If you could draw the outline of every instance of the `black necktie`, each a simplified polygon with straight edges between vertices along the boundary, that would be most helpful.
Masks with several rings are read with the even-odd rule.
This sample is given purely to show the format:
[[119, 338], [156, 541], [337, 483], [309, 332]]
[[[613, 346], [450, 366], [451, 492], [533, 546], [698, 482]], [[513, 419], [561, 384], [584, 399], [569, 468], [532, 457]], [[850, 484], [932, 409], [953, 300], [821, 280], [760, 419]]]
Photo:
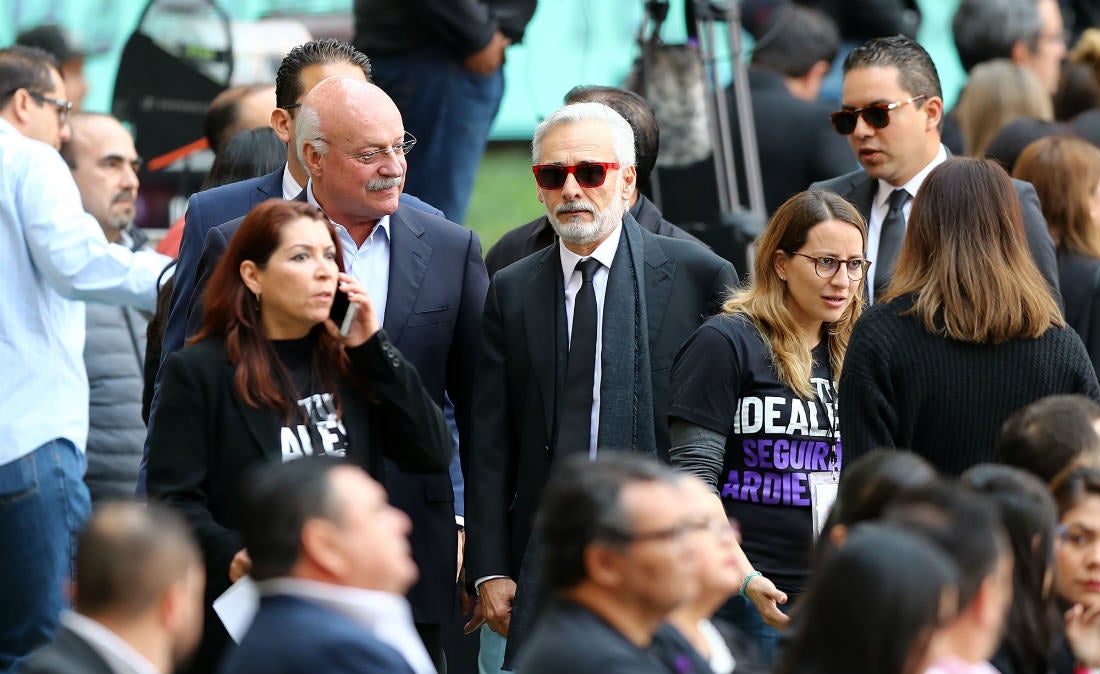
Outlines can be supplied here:
[[889, 209], [882, 223], [877, 256], [875, 261], [874, 290], [875, 299], [882, 297], [891, 279], [893, 268], [903, 243], [906, 227], [906, 223], [903, 211], [903, 207], [909, 198], [908, 192], [903, 189], [895, 189], [889, 197]]
[[591, 435], [591, 417], [593, 401], [594, 371], [596, 352], [597, 306], [592, 280], [601, 263], [593, 257], [580, 262], [577, 266], [582, 275], [582, 284], [575, 298], [563, 402], [559, 418], [555, 455], [562, 456], [578, 453], [588, 454]]

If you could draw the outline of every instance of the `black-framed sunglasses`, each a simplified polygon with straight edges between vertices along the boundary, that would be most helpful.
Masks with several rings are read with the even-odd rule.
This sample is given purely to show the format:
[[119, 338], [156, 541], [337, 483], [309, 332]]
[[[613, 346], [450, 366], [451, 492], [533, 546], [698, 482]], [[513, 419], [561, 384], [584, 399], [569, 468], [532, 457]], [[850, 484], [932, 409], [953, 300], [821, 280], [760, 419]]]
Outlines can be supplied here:
[[827, 279], [833, 278], [843, 264], [848, 277], [852, 281], [860, 281], [865, 277], [867, 270], [871, 265], [871, 261], [861, 258], [843, 259], [826, 256], [818, 257], [793, 252], [788, 254], [802, 257], [811, 260], [815, 263], [815, 272], [820, 278]]
[[535, 165], [532, 169], [537, 183], [542, 189], [557, 190], [563, 188], [569, 174], [574, 175], [579, 185], [588, 188], [594, 188], [602, 186], [605, 181], [609, 170], [619, 168], [619, 164], [614, 162], [583, 162], [579, 164], [568, 166], [555, 164]]
[[891, 103], [873, 103], [862, 108], [846, 109], [831, 113], [830, 117], [835, 130], [842, 135], [849, 135], [855, 131], [860, 115], [872, 128], [881, 129], [889, 125], [890, 119], [889, 113], [898, 108], [927, 97], [927, 95], [920, 95]]

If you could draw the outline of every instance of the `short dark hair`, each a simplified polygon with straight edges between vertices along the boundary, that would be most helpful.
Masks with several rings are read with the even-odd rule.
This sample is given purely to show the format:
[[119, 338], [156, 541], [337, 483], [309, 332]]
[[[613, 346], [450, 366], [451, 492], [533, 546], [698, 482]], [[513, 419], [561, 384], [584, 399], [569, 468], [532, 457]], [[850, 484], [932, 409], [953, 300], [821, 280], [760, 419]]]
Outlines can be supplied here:
[[1087, 453], [1100, 458], [1100, 437], [1093, 425], [1100, 417], [1100, 405], [1085, 396], [1071, 394], [1045, 397], [1014, 412], [1003, 424], [996, 445], [998, 461], [1029, 471], [1048, 484]]
[[52, 90], [54, 83], [50, 70], [59, 72], [59, 65], [55, 57], [40, 48], [20, 45], [14, 45], [0, 51], [0, 109], [6, 107], [16, 91], [20, 88], [40, 93]]
[[1047, 671], [1051, 655], [1050, 646], [1054, 639], [1056, 614], [1052, 596], [1045, 596], [1044, 588], [1050, 565], [1057, 517], [1055, 504], [1045, 484], [1032, 474], [1020, 469], [998, 464], [980, 464], [969, 469], [959, 478], [962, 484], [976, 493], [987, 495], [996, 506], [1013, 552], [1013, 599], [1006, 619], [1003, 646], [1013, 656], [1012, 661], [1026, 671]]
[[822, 61], [830, 63], [836, 58], [841, 42], [838, 28], [834, 20], [819, 9], [795, 4], [790, 4], [774, 12], [764, 26], [753, 48], [752, 66], [768, 68], [791, 78], [803, 77], [815, 63]]
[[339, 63], [348, 63], [361, 68], [367, 81], [371, 82], [371, 67], [369, 58], [350, 44], [333, 38], [327, 38], [310, 41], [292, 48], [283, 59], [276, 75], [276, 107], [285, 108], [295, 103], [303, 94], [300, 76], [303, 69], [309, 66]]
[[961, 64], [967, 72], [979, 63], [998, 58], [1011, 58], [1013, 45], [1022, 40], [1030, 52], [1036, 52], [1041, 27], [1041, 23], [1037, 7], [1037, 0], [961, 0], [952, 22], [954, 40]]
[[189, 527], [179, 514], [158, 503], [141, 504], [134, 502], [119, 501], [100, 505], [80, 536], [76, 558], [76, 587], [74, 606], [79, 613], [86, 615], [112, 615], [127, 619], [137, 617], [150, 608], [170, 585], [179, 581], [193, 568], [201, 568], [202, 557]]
[[1049, 136], [1067, 136], [1074, 135], [1074, 131], [1068, 125], [1052, 121], [1026, 118], [1020, 118], [1010, 122], [998, 131], [987, 146], [986, 156], [999, 164], [1009, 173], [1013, 172], [1018, 159], [1026, 147], [1036, 140]]
[[341, 460], [329, 457], [310, 457], [284, 463], [279, 461], [263, 463], [247, 475], [241, 499], [240, 514], [240, 530], [243, 543], [252, 561], [250, 575], [257, 581], [288, 575], [299, 559], [302, 532], [307, 521], [318, 518], [336, 522], [340, 521], [339, 504], [331, 486], [331, 472], [340, 466], [352, 466]]
[[920, 534], [938, 546], [956, 562], [961, 574], [959, 582], [959, 607], [966, 607], [974, 599], [984, 579], [994, 572], [1001, 555], [1009, 552], [1006, 535], [994, 506], [988, 497], [962, 489], [953, 482], [939, 482], [923, 489], [913, 490], [887, 508], [883, 521]]
[[[857, 47], [844, 59], [843, 70], [845, 74], [854, 69], [872, 67], [895, 67], [898, 71], [900, 87], [913, 96], [942, 97], [942, 89], [937, 70], [929, 54], [918, 42], [904, 35], [895, 36], [874, 38]], [[913, 102], [919, 107], [924, 104], [925, 100]]]
[[1065, 516], [1067, 512], [1079, 506], [1086, 497], [1100, 496], [1100, 469], [1092, 467], [1080, 467], [1071, 472], [1050, 487], [1057, 506], [1059, 519]]
[[836, 500], [825, 525], [825, 531], [837, 525], [852, 526], [861, 522], [878, 519], [889, 504], [910, 490], [922, 488], [937, 481], [939, 477], [934, 467], [925, 459], [911, 451], [878, 449], [862, 456], [850, 465], [846, 465], [842, 474]]
[[217, 95], [210, 104], [204, 119], [204, 135], [214, 155], [218, 155], [230, 137], [242, 130], [237, 128], [242, 100], [256, 93], [270, 88], [271, 84], [253, 83], [229, 88]]
[[615, 87], [592, 85], [581, 85], [573, 88], [565, 95], [565, 103], [595, 102], [603, 104], [613, 109], [625, 119], [634, 132], [636, 156], [637, 190], [642, 193], [648, 189], [652, 171], [656, 163], [659, 151], [660, 129], [652, 108], [644, 98], [635, 92]]
[[266, 175], [286, 164], [286, 144], [281, 141], [272, 127], [261, 127], [241, 131], [228, 140], [217, 154], [209, 172], [203, 183], [200, 191], [227, 184]]
[[630, 533], [634, 524], [623, 506], [621, 494], [624, 487], [638, 482], [656, 482], [675, 484], [677, 477], [670, 469], [644, 456], [622, 452], [601, 452], [593, 462], [586, 456], [572, 456], [560, 462], [553, 472], [545, 488], [535, 524], [542, 546], [542, 578], [548, 590], [558, 592], [574, 587], [587, 577], [583, 554], [590, 544], [598, 542], [614, 545], [623, 543], [622, 537]]

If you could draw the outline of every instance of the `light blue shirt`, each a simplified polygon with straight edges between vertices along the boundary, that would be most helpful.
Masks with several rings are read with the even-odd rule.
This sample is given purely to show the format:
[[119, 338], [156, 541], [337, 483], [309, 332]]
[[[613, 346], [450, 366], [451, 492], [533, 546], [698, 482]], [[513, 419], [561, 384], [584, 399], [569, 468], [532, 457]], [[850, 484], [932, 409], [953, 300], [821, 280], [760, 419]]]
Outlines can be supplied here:
[[[366, 289], [380, 325], [384, 324], [389, 284], [390, 246], [389, 226], [390, 216], [386, 215], [381, 218], [362, 245], [358, 246], [344, 226], [330, 219], [336, 230], [341, 242], [345, 271], [357, 279]], [[313, 192], [312, 180], [307, 185], [307, 202], [319, 208]]]
[[132, 252], [123, 246], [109, 243], [95, 219], [83, 211], [81, 198], [68, 167], [54, 148], [23, 136], [8, 122], [0, 118], [0, 288], [4, 289], [0, 306], [0, 411], [0, 466], [24, 456], [52, 439], [65, 438], [83, 452], [87, 440], [89, 391], [83, 356], [85, 333], [85, 300], [131, 306], [152, 311], [155, 307], [157, 277], [171, 259], [151, 251]]

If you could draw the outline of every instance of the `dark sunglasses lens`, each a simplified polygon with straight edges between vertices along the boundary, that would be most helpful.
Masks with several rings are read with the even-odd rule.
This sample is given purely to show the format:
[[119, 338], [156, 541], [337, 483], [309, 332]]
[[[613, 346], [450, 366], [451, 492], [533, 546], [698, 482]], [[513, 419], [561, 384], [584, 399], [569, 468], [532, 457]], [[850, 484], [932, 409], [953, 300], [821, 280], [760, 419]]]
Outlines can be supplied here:
[[843, 135], [850, 135], [855, 129], [857, 121], [857, 113], [850, 111], [840, 111], [832, 114], [831, 117], [832, 122], [837, 132]]
[[600, 165], [586, 164], [581, 164], [576, 167], [575, 172], [576, 179], [581, 186], [591, 188], [600, 186], [604, 183], [606, 175], [606, 168]]
[[536, 170], [535, 174], [536, 180], [540, 187], [547, 189], [559, 189], [564, 185], [567, 174], [566, 170], [562, 167], [557, 167], [551, 166], [549, 167], [541, 167]]
[[889, 124], [889, 109], [883, 105], [868, 105], [862, 112], [864, 120], [871, 126], [877, 129], [881, 129], [885, 127]]

